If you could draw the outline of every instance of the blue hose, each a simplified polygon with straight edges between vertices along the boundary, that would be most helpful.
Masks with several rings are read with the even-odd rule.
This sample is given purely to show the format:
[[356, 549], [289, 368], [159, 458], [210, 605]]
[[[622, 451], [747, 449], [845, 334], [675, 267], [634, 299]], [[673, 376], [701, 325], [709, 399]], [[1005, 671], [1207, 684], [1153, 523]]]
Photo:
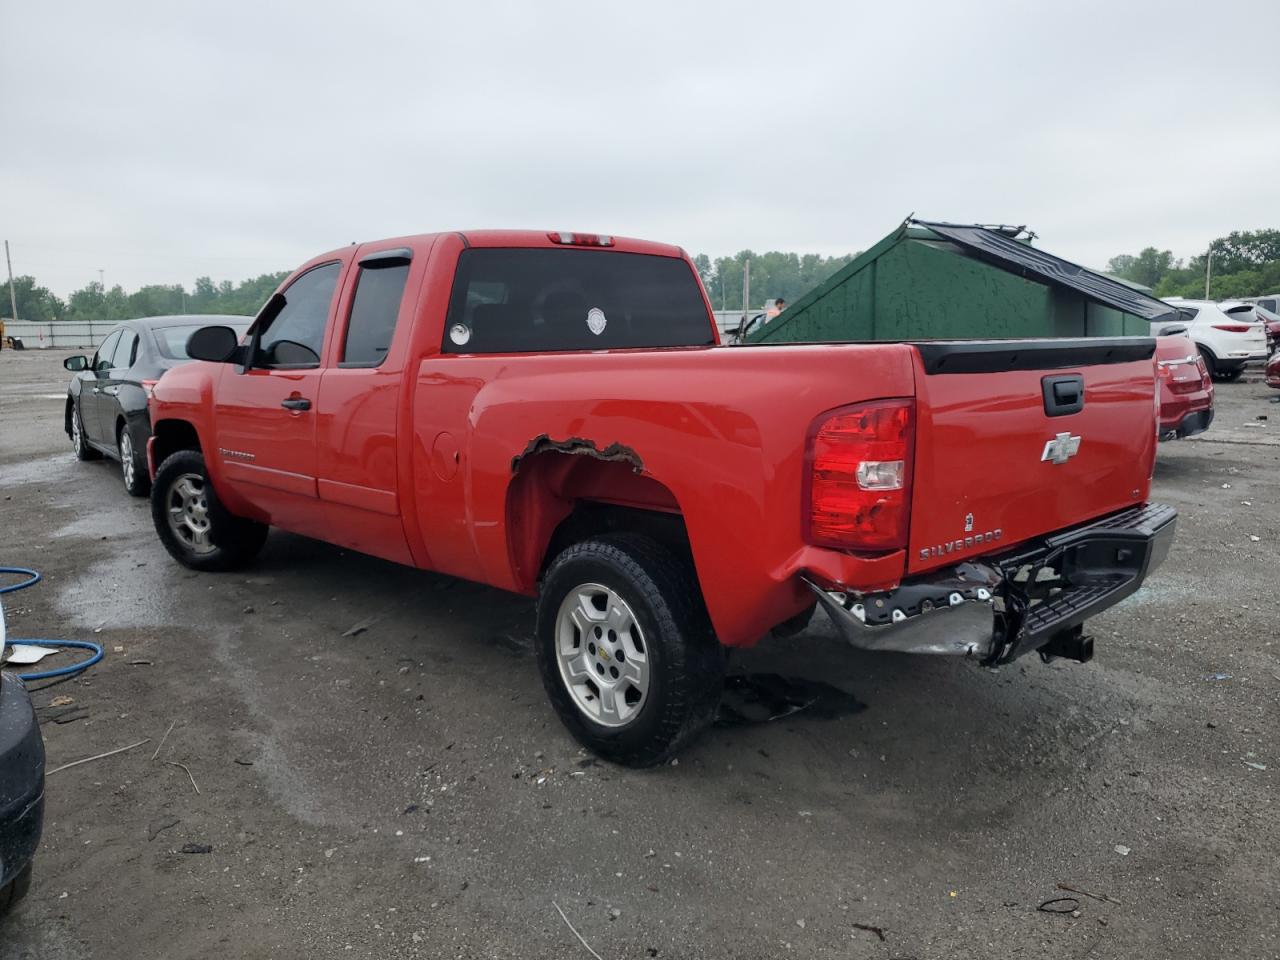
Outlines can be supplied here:
[[[27, 682], [58, 678], [80, 673], [101, 660], [104, 654], [101, 646], [95, 643], [85, 641], [8, 638], [7, 644], [27, 644], [51, 646], [63, 648], [77, 648], [91, 650], [94, 654], [85, 660], [72, 665], [51, 670], [17, 675], [20, 680]], [[28, 579], [17, 583], [0, 586], [0, 594], [12, 592], [33, 586], [42, 579], [40, 572], [28, 568], [0, 566], [0, 574], [16, 574], [25, 575]], [[2, 632], [3, 610], [0, 605], [0, 632]]]

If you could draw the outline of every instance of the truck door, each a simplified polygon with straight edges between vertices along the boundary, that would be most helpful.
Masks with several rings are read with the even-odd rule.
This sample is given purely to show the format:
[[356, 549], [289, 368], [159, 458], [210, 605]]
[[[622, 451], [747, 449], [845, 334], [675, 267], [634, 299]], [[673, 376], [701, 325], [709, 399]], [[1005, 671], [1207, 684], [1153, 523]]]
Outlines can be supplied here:
[[361, 248], [340, 302], [335, 339], [321, 385], [316, 413], [317, 435], [317, 488], [327, 521], [325, 539], [354, 549], [405, 564], [413, 562], [405, 539], [397, 492], [397, 420], [408, 339], [421, 269], [415, 271], [411, 249], [381, 244]]
[[243, 373], [227, 369], [216, 390], [216, 450], [205, 452], [218, 460], [221, 475], [245, 498], [266, 513], [273, 525], [305, 534], [316, 534], [324, 525], [317, 515], [316, 460], [316, 412], [321, 376], [321, 359], [338, 286], [346, 265], [341, 259], [311, 266], [270, 302], [254, 325], [250, 343], [251, 363]]

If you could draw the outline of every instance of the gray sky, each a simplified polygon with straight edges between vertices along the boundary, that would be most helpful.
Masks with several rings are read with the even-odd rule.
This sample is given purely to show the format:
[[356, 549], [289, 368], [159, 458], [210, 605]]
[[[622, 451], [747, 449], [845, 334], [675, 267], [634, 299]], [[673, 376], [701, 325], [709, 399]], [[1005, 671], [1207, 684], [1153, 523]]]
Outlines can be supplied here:
[[1030, 224], [1047, 250], [1089, 265], [1153, 244], [1187, 257], [1229, 230], [1280, 226], [1280, 2], [966, 3], [630, 3], [184, 3], [40, 3], [0, 0], [0, 233], [13, 244], [15, 272], [33, 274], [61, 296], [104, 273], [109, 286], [235, 279], [283, 268], [348, 241], [444, 229], [501, 226], [591, 230], [670, 241], [712, 256], [749, 248], [842, 253], [868, 247], [912, 211], [923, 218]]

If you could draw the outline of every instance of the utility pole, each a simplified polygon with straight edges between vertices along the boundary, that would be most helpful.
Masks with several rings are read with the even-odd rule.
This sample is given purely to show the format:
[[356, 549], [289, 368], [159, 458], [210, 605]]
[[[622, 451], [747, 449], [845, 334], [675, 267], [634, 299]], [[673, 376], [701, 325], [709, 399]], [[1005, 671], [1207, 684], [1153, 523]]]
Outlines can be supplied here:
[[744, 324], [748, 320], [750, 296], [750, 258], [744, 260], [743, 281], [743, 320]]
[[1210, 299], [1210, 289], [1211, 273], [1213, 249], [1210, 246], [1208, 253], [1206, 264], [1205, 291], [1205, 300]]
[[18, 319], [16, 307], [16, 296], [8, 241], [5, 239], [5, 247], [6, 259], [8, 270], [9, 285], [12, 320], [16, 322]]

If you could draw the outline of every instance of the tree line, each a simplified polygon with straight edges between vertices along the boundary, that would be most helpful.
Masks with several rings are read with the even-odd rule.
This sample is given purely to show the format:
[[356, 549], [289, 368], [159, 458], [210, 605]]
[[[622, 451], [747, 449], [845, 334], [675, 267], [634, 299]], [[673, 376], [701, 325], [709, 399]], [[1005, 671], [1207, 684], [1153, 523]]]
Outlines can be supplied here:
[[[18, 320], [45, 323], [57, 320], [114, 322], [137, 317], [186, 314], [254, 315], [289, 273], [283, 270], [235, 283], [227, 280], [216, 284], [208, 277], [198, 278], [190, 291], [183, 285], [146, 285], [131, 293], [116, 285], [107, 290], [96, 280], [73, 292], [64, 302], [30, 275], [14, 277]], [[693, 259], [715, 309], [741, 309], [743, 265], [750, 260], [752, 304], [758, 308], [768, 299], [780, 298], [793, 302], [848, 262], [853, 256], [831, 257], [773, 251], [759, 255], [747, 249], [732, 257], [711, 258], [703, 253]], [[0, 315], [9, 313], [8, 289], [0, 290]]]
[[[234, 283], [228, 280], [217, 284], [209, 277], [199, 277], [189, 292], [183, 285], [146, 285], [129, 294], [118, 284], [108, 289], [96, 280], [75, 291], [64, 301], [28, 275], [14, 278], [18, 320], [45, 323], [57, 320], [118, 322], [126, 319], [150, 316], [197, 314], [255, 315], [266, 300], [287, 275], [289, 271], [281, 271]], [[0, 312], [9, 313], [8, 289], [0, 292]]]
[[[117, 322], [129, 318], [175, 314], [209, 314], [254, 315], [289, 272], [280, 271], [237, 282], [215, 282], [207, 276], [198, 278], [190, 290], [183, 285], [146, 285], [131, 293], [116, 285], [108, 289], [94, 281], [61, 299], [28, 275], [14, 278], [18, 320], [46, 323], [56, 320]], [[1214, 240], [1204, 254], [1184, 260], [1174, 258], [1171, 251], [1148, 247], [1136, 254], [1121, 254], [1110, 259], [1106, 272], [1152, 288], [1157, 297], [1183, 296], [1198, 299], [1205, 295], [1206, 264], [1212, 254], [1210, 298], [1217, 300], [1280, 292], [1280, 229], [1235, 232]], [[734, 255], [714, 258], [702, 253], [692, 258], [715, 310], [742, 310], [743, 273], [750, 262], [751, 310], [760, 309], [767, 299], [782, 298], [792, 303], [851, 261], [857, 254], [830, 257], [779, 251], [760, 253], [745, 249]], [[10, 312], [6, 289], [0, 297], [0, 313]]]
[[1185, 260], [1175, 259], [1171, 251], [1148, 247], [1134, 255], [1124, 254], [1111, 258], [1106, 272], [1152, 288], [1156, 296], [1162, 298], [1180, 296], [1195, 299], [1205, 298], [1206, 272], [1209, 280], [1209, 299], [1218, 300], [1265, 295], [1280, 292], [1280, 229], [1265, 229], [1256, 231], [1235, 231], [1212, 242], [1204, 254]]

